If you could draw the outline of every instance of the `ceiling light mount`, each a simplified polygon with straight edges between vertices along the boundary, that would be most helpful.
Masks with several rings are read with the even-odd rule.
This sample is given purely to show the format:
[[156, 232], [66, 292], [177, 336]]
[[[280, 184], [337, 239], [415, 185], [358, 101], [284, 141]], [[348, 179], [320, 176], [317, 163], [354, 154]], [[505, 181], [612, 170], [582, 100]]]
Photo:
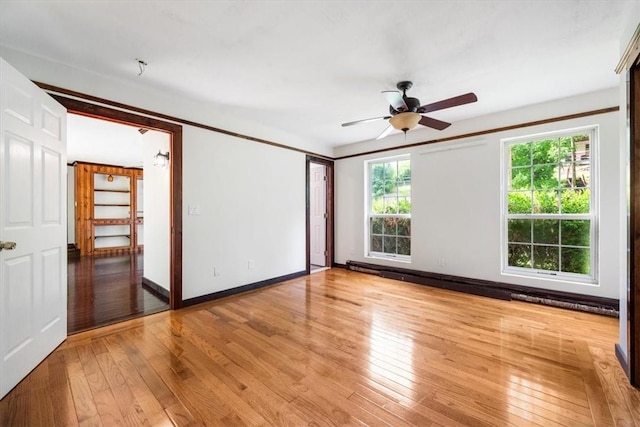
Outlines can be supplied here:
[[139, 76], [141, 76], [144, 72], [146, 70], [146, 66], [149, 64], [147, 62], [141, 59], [137, 58], [135, 59], [138, 65], [139, 69], [138, 77]]
[[410, 81], [401, 81], [396, 84], [397, 89], [403, 91], [406, 95], [406, 91], [410, 89], [413, 85], [414, 84]]

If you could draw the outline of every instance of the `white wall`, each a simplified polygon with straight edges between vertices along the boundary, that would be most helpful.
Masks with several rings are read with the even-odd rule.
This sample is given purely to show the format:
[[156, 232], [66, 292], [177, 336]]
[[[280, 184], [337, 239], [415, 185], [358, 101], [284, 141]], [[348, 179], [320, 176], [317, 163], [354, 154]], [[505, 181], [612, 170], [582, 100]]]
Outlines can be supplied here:
[[170, 167], [153, 166], [154, 157], [160, 149], [164, 154], [170, 150], [170, 137], [167, 133], [151, 130], [142, 135], [143, 179], [143, 191], [144, 223], [143, 227], [144, 241], [144, 248], [143, 257], [144, 261], [143, 276], [169, 291], [170, 287]]
[[305, 154], [248, 141], [187, 126], [183, 131], [184, 142], [183, 153], [183, 294], [186, 299], [301, 271], [306, 268], [305, 183]]
[[67, 242], [71, 244], [76, 244], [75, 227], [75, 168], [72, 166], [67, 166]]
[[[353, 260], [447, 274], [618, 299], [620, 274], [618, 260], [620, 212], [619, 171], [619, 145], [618, 112], [599, 115], [495, 133], [467, 139], [468, 147], [442, 151], [443, 147], [454, 147], [465, 140], [449, 142], [344, 159], [336, 162], [336, 262], [342, 263]], [[501, 139], [594, 124], [599, 125], [599, 177], [598, 188], [600, 196], [599, 285], [595, 286], [533, 278], [516, 277], [501, 274]], [[412, 170], [412, 260], [409, 264], [365, 257], [364, 160], [395, 155], [411, 154]], [[551, 112], [560, 115], [617, 105], [617, 88], [596, 93], [523, 108], [458, 124], [458, 129], [479, 130], [492, 128], [498, 124], [516, 120], [521, 123], [550, 117]], [[438, 266], [438, 258], [444, 258], [445, 266]]]
[[[627, 227], [629, 211], [627, 201], [627, 196], [629, 190], [628, 169], [629, 163], [628, 142], [627, 103], [627, 74], [626, 70], [620, 75], [619, 98], [621, 113], [619, 119], [620, 140], [621, 152], [620, 162], [621, 178], [620, 187], [622, 195], [621, 206], [621, 225], [620, 229], [621, 241], [618, 251], [620, 258], [620, 264], [621, 275], [619, 284], [620, 294], [620, 308], [619, 347], [622, 351], [624, 357], [628, 360], [628, 330], [627, 326], [628, 313], [627, 306], [628, 302], [627, 291], [629, 284], [627, 270], [628, 245], [627, 238], [629, 232]], [[636, 29], [640, 23], [640, 2], [635, 2], [627, 21], [620, 41], [620, 57], [630, 43]]]

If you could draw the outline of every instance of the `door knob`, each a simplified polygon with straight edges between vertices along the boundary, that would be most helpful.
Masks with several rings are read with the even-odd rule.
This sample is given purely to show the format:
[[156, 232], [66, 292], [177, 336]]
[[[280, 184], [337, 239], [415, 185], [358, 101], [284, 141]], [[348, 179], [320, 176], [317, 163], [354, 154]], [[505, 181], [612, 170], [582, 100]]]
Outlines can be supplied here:
[[2, 249], [9, 250], [13, 250], [18, 245], [14, 242], [4, 242], [0, 241], [0, 251], [4, 250]]

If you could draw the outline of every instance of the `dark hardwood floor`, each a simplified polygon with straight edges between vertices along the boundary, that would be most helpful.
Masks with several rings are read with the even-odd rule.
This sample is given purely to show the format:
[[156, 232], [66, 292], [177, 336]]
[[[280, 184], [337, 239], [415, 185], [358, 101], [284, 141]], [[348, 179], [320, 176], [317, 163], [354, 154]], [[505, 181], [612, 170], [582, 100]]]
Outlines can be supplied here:
[[97, 327], [154, 313], [168, 309], [169, 304], [142, 286], [143, 264], [143, 254], [123, 255], [98, 257], [82, 257], [78, 259], [70, 259], [68, 265], [68, 333], [70, 334]]

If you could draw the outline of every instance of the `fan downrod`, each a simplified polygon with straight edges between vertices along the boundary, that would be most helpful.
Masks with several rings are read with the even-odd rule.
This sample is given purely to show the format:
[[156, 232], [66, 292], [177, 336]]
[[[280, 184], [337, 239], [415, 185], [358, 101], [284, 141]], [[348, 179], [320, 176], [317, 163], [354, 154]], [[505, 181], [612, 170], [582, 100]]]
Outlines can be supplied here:
[[405, 92], [410, 89], [413, 85], [414, 84], [410, 81], [399, 81], [396, 86], [398, 90]]

